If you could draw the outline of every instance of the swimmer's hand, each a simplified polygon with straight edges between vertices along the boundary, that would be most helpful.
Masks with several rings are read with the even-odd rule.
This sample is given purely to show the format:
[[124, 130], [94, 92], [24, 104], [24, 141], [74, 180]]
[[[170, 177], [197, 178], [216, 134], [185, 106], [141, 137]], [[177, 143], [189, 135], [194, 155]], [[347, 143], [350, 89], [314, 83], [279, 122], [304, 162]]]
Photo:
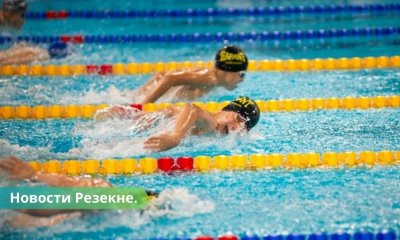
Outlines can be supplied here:
[[162, 151], [170, 149], [175, 147], [180, 144], [182, 138], [179, 135], [171, 133], [164, 133], [151, 137], [146, 140], [144, 144], [144, 148], [147, 149], [154, 151]]
[[36, 171], [27, 163], [13, 156], [10, 156], [10, 157], [3, 159], [0, 160], [0, 169], [8, 173], [9, 175], [9, 179], [16, 180], [30, 179], [35, 175]]

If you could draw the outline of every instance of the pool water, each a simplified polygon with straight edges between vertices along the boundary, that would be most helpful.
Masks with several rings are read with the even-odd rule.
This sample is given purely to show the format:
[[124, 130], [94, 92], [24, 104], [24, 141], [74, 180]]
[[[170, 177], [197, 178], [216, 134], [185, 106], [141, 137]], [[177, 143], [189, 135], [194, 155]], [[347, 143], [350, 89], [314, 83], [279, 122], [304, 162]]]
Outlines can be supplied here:
[[[218, 236], [230, 233], [237, 235], [255, 234], [260, 235], [325, 232], [355, 232], [360, 230], [379, 231], [388, 228], [400, 232], [400, 166], [394, 165], [355, 168], [245, 171], [197, 173], [170, 175], [161, 174], [107, 177], [111, 183], [118, 186], [137, 186], [160, 191], [161, 195], [153, 207], [142, 213], [135, 211], [109, 211], [88, 215], [48, 228], [13, 230], [1, 228], [0, 239], [136, 239], [188, 237], [193, 238], [202, 235]], [[212, 135], [186, 138], [180, 146], [162, 153], [152, 153], [143, 149], [143, 142], [147, 136], [172, 126], [170, 121], [163, 118], [155, 128], [141, 132], [130, 121], [112, 120], [100, 123], [82, 119], [16, 120], [0, 120], [0, 156], [15, 155], [27, 160], [132, 158], [172, 156], [224, 155], [265, 153], [375, 151], [400, 149], [400, 111], [394, 108], [361, 110], [327, 110], [304, 112], [262, 113], [259, 124], [248, 134], [237, 134], [221, 137]], [[194, 18], [71, 19], [59, 20], [29, 20], [20, 32], [8, 31], [1, 35], [48, 35], [77, 34], [88, 35], [177, 33], [290, 31], [314, 29], [381, 27], [400, 27], [400, 11], [324, 14], [297, 14], [277, 16]], [[371, 69], [355, 71], [277, 72], [248, 72], [244, 82], [234, 91], [218, 88], [198, 100], [203, 101], [227, 101], [243, 94], [259, 100], [292, 98], [325, 98], [330, 97], [400, 95], [400, 71], [396, 69]], [[86, 75], [71, 77], [0, 76], [0, 105], [79, 104], [125, 104], [140, 101], [141, 95], [134, 91], [152, 75], [143, 75], [111, 76]], [[347, 37], [325, 39], [237, 42], [251, 60], [273, 59], [384, 56], [400, 55], [400, 35]], [[92, 64], [173, 61], [211, 61], [222, 43], [170, 43], [90, 44], [74, 45], [74, 53], [65, 59], [51, 60], [51, 64]], [[317, 1], [309, 0], [300, 2], [260, 1], [229, 1], [225, 0], [189, 1], [164, 0], [152, 1], [61, 1], [31, 1], [29, 11], [66, 10], [97, 10], [213, 8], [337, 4], [349, 4], [349, 1]], [[11, 215], [12, 211], [1, 211], [0, 224]], [[395, 1], [358, 1], [355, 3], [398, 3]], [[175, 101], [164, 97], [160, 102]], [[3, 50], [10, 45], [0, 45]], [[3, 185], [8, 183], [1, 177]]]

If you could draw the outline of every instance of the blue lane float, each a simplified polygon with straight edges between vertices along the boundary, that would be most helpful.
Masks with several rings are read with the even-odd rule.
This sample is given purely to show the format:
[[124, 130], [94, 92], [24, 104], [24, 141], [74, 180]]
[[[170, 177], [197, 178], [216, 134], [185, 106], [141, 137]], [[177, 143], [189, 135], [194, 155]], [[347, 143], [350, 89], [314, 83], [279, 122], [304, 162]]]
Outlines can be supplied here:
[[381, 4], [376, 4], [339, 5], [324, 5], [294, 6], [260, 7], [240, 8], [220, 8], [192, 9], [192, 8], [180, 10], [175, 9], [161, 10], [144, 10], [106, 11], [54, 11], [54, 10], [43, 12], [29, 12], [26, 14], [26, 18], [31, 19], [53, 19], [76, 18], [98, 19], [101, 18], [138, 18], [161, 17], [227, 17], [250, 16], [275, 16], [293, 14], [308, 14], [306, 13], [317, 14], [352, 13], [369, 12], [396, 11], [400, 11], [400, 4], [395, 3], [389, 4]]
[[[264, 236], [250, 235], [245, 235], [240, 237], [239, 239], [244, 240], [340, 240], [346, 240], [350, 239], [357, 240], [374, 240], [372, 239], [381, 240], [396, 240], [398, 236], [395, 231], [391, 230], [386, 230], [377, 233], [367, 232], [356, 232], [352, 234], [344, 232], [339, 232], [331, 234], [323, 233], [313, 233], [309, 235], [298, 234], [280, 235], [268, 235]], [[219, 239], [218, 237], [214, 239]]]
[[14, 37], [8, 36], [0, 36], [0, 44], [5, 44], [13, 42], [51, 43], [57, 41], [74, 43], [79, 44], [83, 43], [96, 44], [118, 43], [155, 42], [180, 43], [191, 42], [222, 42], [226, 41], [231, 42], [258, 41], [291, 40], [318, 39], [348, 37], [384, 36], [400, 34], [400, 27], [378, 27], [376, 28], [328, 29], [311, 30], [301, 31], [300, 30], [294, 31], [253, 32], [247, 33], [242, 32], [238, 33], [207, 33], [159, 34], [129, 35], [77, 35], [71, 36], [67, 35], [59, 36], [18, 36]]

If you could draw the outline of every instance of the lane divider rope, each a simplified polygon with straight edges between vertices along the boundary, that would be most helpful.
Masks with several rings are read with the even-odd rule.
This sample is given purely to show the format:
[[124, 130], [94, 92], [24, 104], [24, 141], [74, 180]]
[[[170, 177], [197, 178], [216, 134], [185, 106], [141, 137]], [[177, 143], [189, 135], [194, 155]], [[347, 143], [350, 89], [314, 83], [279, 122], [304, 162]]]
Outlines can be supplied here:
[[[329, 234], [327, 233], [312, 233], [308, 235], [302, 234], [275, 235], [266, 235], [262, 236], [246, 234], [247, 235], [237, 236], [232, 234], [224, 235], [216, 237], [208, 236], [199, 236], [194, 238], [182, 237], [172, 238], [175, 240], [191, 240], [189, 239], [198, 240], [394, 240], [398, 239], [398, 233], [393, 230], [382, 230], [378, 232], [364, 231], [357, 231], [353, 233], [349, 233], [341, 231], [339, 232]], [[150, 238], [150, 240], [166, 240], [166, 238]]]
[[283, 154], [279, 153], [269, 154], [235, 155], [230, 156], [224, 155], [212, 156], [179, 157], [175, 159], [171, 157], [163, 157], [158, 159], [149, 157], [142, 158], [137, 160], [132, 158], [95, 160], [94, 159], [84, 160], [50, 160], [45, 162], [33, 161], [28, 162], [36, 171], [43, 171], [49, 173], [63, 173], [75, 175], [86, 174], [102, 174], [106, 175], [111, 174], [150, 174], [160, 172], [168, 173], [176, 171], [187, 171], [206, 172], [216, 170], [226, 171], [237, 170], [256, 170], [282, 168], [293, 169], [297, 169], [323, 167], [345, 167], [366, 166], [398, 164], [400, 160], [400, 151], [392, 151], [384, 150], [377, 152], [370, 151], [352, 152], [333, 152], [317, 153], [313, 152], [307, 153], [291, 153]]
[[259, 7], [255, 8], [218, 8], [196, 9], [191, 8], [187, 9], [147, 10], [131, 10], [119, 11], [115, 10], [107, 11], [83, 11], [51, 10], [44, 12], [28, 12], [25, 17], [28, 19], [54, 19], [77, 18], [97, 19], [104, 18], [138, 18], [161, 17], [191, 17], [226, 17], [249, 16], [278, 16], [292, 14], [308, 13], [317, 14], [352, 13], [376, 12], [391, 11], [400, 11], [400, 4], [378, 4], [324, 5], [296, 6]]
[[[345, 110], [368, 109], [393, 108], [400, 108], [400, 95], [393, 95], [391, 96], [357, 97], [331, 98], [297, 99], [265, 100], [256, 100], [259, 107], [262, 112], [284, 112], [324, 110]], [[0, 106], [0, 119], [32, 119], [67, 118], [92, 118], [97, 111], [112, 106], [107, 104], [99, 104], [97, 105], [42, 105], [30, 106], [26, 105], [10, 106]], [[138, 104], [134, 104], [128, 105], [134, 108], [148, 112], [152, 112], [161, 110], [172, 105], [171, 103], [149, 103], [144, 105]], [[222, 102], [193, 102], [199, 107], [210, 112], [217, 112], [227, 105], [230, 101]], [[185, 105], [184, 101], [174, 104], [180, 106]]]
[[50, 43], [59, 41], [69, 43], [79, 44], [86, 43], [90, 44], [97, 43], [101, 44], [116, 43], [120, 44], [125, 43], [150, 42], [165, 42], [169, 43], [190, 42], [232, 42], [255, 41], [297, 40], [306, 39], [317, 39], [346, 37], [385, 36], [400, 34], [400, 27], [382, 27], [368, 28], [338, 29], [324, 29], [300, 31], [280, 31], [266, 32], [234, 33], [230, 32], [226, 33], [184, 33], [180, 34], [174, 33], [170, 34], [120, 35], [73, 35], [51, 36], [0, 36], [0, 44], [6, 44], [14, 42], [29, 42], [37, 44], [46, 43]]
[[[214, 61], [201, 61], [193, 62], [187, 61], [185, 62], [158, 62], [152, 63], [148, 62], [138, 63], [129, 63], [125, 64], [121, 63], [97, 65], [93, 64], [85, 65], [69, 65], [65, 64], [61, 65], [6, 65], [0, 66], [0, 76], [73, 76], [94, 74], [105, 75], [120, 75], [149, 74], [155, 72], [160, 72], [188, 68], [206, 67], [210, 68], [214, 65]], [[344, 58], [330, 58], [320, 59], [322, 58], [309, 59], [267, 60], [249, 61], [248, 71], [310, 71], [333, 70], [352, 70], [386, 68], [400, 68], [400, 56], [380, 56], [378, 57], [362, 57]]]

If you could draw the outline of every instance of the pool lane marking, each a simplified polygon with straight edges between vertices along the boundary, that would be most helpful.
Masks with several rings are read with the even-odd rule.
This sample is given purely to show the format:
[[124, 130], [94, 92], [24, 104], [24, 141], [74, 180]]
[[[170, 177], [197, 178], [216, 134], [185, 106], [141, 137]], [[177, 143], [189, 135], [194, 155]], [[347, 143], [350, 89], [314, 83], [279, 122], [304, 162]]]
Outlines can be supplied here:
[[18, 42], [27, 42], [37, 44], [47, 44], [55, 42], [62, 42], [74, 44], [121, 44], [144, 43], [169, 43], [173, 44], [188, 43], [205, 43], [216, 42], [223, 43], [248, 42], [253, 42], [258, 41], [263, 42], [286, 41], [295, 41], [319, 39], [334, 39], [348, 37], [369, 37], [373, 36], [386, 37], [400, 34], [400, 27], [378, 27], [372, 28], [368, 27], [366, 28], [350, 28], [328, 29], [315, 29], [287, 31], [240, 32], [238, 33], [231, 32], [225, 33], [220, 32], [216, 33], [182, 33], [160, 34], [103, 35], [52, 35], [30, 36], [0, 36], [0, 44], [8, 44]]
[[[362, 110], [371, 109], [396, 108], [400, 108], [400, 95], [393, 95], [391, 96], [357, 97], [331, 98], [295, 99], [265, 100], [255, 100], [260, 108], [261, 112], [300, 112], [322, 110]], [[69, 119], [74, 118], [92, 118], [97, 111], [112, 106], [108, 104], [102, 104], [92, 105], [88, 104], [86, 105], [39, 105], [31, 106], [27, 105], [9, 106], [0, 106], [0, 119], [36, 119], [65, 118]], [[168, 103], [163, 103], [135, 104], [125, 105], [129, 108], [134, 108], [148, 112], [152, 112], [161, 110], [172, 105], [178, 106], [182, 106], [187, 103], [179, 102], [174, 104]], [[227, 105], [230, 101], [222, 102], [194, 102], [194, 104], [201, 108], [210, 112], [217, 112]]]
[[155, 10], [113, 10], [101, 11], [85, 10], [75, 11], [59, 10], [37, 11], [30, 11], [26, 13], [25, 18], [30, 19], [39, 19], [48, 20], [72, 18], [95, 19], [114, 18], [112, 19], [129, 18], [166, 18], [170, 17], [175, 18], [192, 18], [227, 17], [241, 17], [245, 16], [266, 17], [278, 17], [284, 15], [309, 14], [323, 14], [325, 15], [337, 13], [362, 13], [369, 12], [374, 13], [391, 11], [396, 12], [400, 10], [400, 4], [357, 4], [335, 5], [334, 4], [324, 5], [294, 6], [282, 6], [239, 8], [199, 8], [177, 9]]
[[[345, 110], [391, 108], [396, 108], [400, 107], [400, 95], [394, 95], [390, 96], [358, 97], [330, 98], [296, 99], [266, 100], [256, 100], [262, 112], [283, 112], [325, 110]], [[96, 111], [102, 109], [112, 106], [107, 104], [99, 104], [95, 105], [42, 105], [30, 106], [26, 105], [12, 106], [0, 106], [0, 119], [35, 119], [58, 118], [92, 118]], [[149, 112], [161, 110], [172, 105], [181, 106], [185, 104], [183, 101], [175, 104], [167, 103], [132, 104], [126, 106]], [[194, 102], [197, 106], [210, 112], [215, 112], [220, 110], [230, 102], [228, 100], [223, 102]]]
[[[211, 68], [215, 63], [211, 61], [198, 61], [194, 62], [186, 61], [184, 62], [157, 62], [129, 63], [125, 64], [121, 63], [96, 65], [97, 64], [82, 65], [78, 64], [74, 65], [69, 65], [65, 64], [59, 65], [6, 65], [0, 66], [0, 76], [68, 76], [91, 75], [95, 74], [102, 75], [125, 75], [144, 74], [188, 68], [206, 67]], [[400, 68], [400, 56], [381, 56], [377, 57], [363, 57], [341, 58], [322, 58], [308, 59], [291, 59], [283, 60], [279, 59], [271, 60], [249, 60], [248, 71], [277, 71], [282, 72], [305, 71], [338, 70], [354, 70], [375, 69]]]
[[80, 160], [60, 160], [38, 161], [30, 161], [29, 164], [37, 171], [41, 171], [49, 173], [62, 173], [74, 175], [93, 174], [113, 175], [136, 174], [148, 174], [161, 173], [184, 172], [192, 171], [199, 172], [205, 172], [217, 170], [225, 171], [246, 170], [289, 169], [323, 168], [354, 167], [362, 167], [385, 166], [400, 164], [400, 150], [394, 151], [384, 150], [376, 152], [366, 150], [359, 152], [331, 152], [317, 153], [313, 152], [303, 153], [271, 153], [261, 154], [239, 155], [196, 156], [192, 157], [188, 156], [175, 158], [169, 157], [162, 157], [158, 159], [150, 157], [146, 157], [139, 159], [129, 158], [96, 160], [92, 159]]

